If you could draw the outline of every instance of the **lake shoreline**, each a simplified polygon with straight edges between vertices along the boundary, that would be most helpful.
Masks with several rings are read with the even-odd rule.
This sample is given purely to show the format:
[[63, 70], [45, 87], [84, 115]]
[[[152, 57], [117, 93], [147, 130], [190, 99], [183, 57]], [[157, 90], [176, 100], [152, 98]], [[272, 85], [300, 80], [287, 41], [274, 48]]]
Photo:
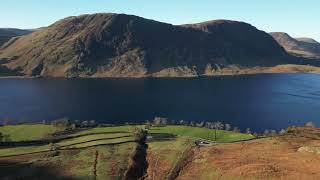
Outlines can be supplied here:
[[0, 79], [42, 79], [40, 78], [49, 79], [56, 79], [54, 78], [61, 79], [125, 79], [160, 78], [191, 78], [208, 77], [212, 77], [235, 76], [249, 75], [272, 74], [295, 74], [299, 73], [312, 74], [320, 74], [320, 67], [305, 65], [287, 64], [285, 65], [281, 65], [270, 67], [257, 67], [242, 69], [231, 67], [226, 68], [221, 71], [209, 74], [193, 75], [168, 75], [162, 74], [158, 75], [150, 74], [152, 75], [132, 76], [88, 76], [70, 77], [56, 76], [58, 77], [50, 76], [0, 76]]

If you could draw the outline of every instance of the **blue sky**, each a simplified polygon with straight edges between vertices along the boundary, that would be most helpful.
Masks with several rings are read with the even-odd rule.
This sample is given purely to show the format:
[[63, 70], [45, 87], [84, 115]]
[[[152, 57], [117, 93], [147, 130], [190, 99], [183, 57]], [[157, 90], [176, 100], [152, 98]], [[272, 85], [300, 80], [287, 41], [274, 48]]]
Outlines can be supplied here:
[[260, 29], [268, 32], [275, 31], [281, 31], [286, 32], [295, 37], [305, 36], [314, 38], [320, 42], [320, 0], [1, 0], [0, 13], [0, 27], [31, 28], [46, 26], [60, 19], [68, 16], [92, 13], [104, 12], [108, 12], [132, 14], [156, 20], [173, 24], [180, 24], [200, 22], [209, 20], [220, 19], [227, 19], [243, 21], [250, 23]]

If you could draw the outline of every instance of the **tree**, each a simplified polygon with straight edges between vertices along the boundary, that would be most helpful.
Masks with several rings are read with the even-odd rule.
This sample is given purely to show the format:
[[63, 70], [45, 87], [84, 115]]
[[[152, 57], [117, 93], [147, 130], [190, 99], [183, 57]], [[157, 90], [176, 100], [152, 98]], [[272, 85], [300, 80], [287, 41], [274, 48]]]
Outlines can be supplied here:
[[225, 129], [226, 131], [230, 131], [231, 129], [231, 125], [229, 124], [225, 124]]
[[281, 129], [279, 133], [280, 135], [284, 135], [286, 132], [286, 130], [282, 129]]
[[168, 118], [161, 118], [161, 124], [163, 125], [167, 125], [168, 120], [166, 119]]
[[150, 121], [147, 120], [145, 126], [145, 130], [149, 130], [151, 128], [151, 124]]
[[251, 134], [251, 129], [249, 128], [246, 129], [246, 134]]
[[161, 118], [159, 117], [155, 117], [153, 121], [153, 123], [156, 127], [157, 126], [161, 125]]
[[196, 123], [196, 126], [199, 127], [203, 127], [205, 123], [203, 121], [199, 123]]
[[76, 128], [76, 124], [74, 123], [70, 125], [70, 129], [73, 130], [77, 129]]
[[84, 127], [88, 127], [89, 126], [89, 122], [85, 120], [86, 121], [82, 121], [81, 126]]
[[217, 133], [216, 135], [217, 131], [218, 130], [219, 130], [223, 129], [224, 125], [223, 127], [223, 123], [219, 122], [214, 122], [213, 125], [214, 130], [215, 134], [215, 138], [214, 136], [215, 142], [217, 138]]
[[209, 129], [213, 129], [213, 125], [212, 124], [214, 123], [210, 122], [205, 122], [205, 127]]
[[67, 129], [69, 127], [70, 123], [68, 119], [66, 118], [61, 118], [63, 119], [58, 119], [51, 122], [51, 124], [57, 128], [58, 128], [59, 131], [63, 131]]
[[96, 121], [94, 120], [90, 120], [89, 123], [91, 127], [92, 125], [92, 127], [96, 126]]
[[275, 130], [271, 130], [271, 132], [270, 130], [271, 136], [276, 136], [277, 135], [277, 131]]
[[316, 126], [314, 122], [310, 121], [311, 122], [308, 122], [304, 125], [307, 127], [316, 128]]
[[240, 129], [238, 127], [234, 127], [233, 130], [233, 132], [238, 133], [240, 132]]

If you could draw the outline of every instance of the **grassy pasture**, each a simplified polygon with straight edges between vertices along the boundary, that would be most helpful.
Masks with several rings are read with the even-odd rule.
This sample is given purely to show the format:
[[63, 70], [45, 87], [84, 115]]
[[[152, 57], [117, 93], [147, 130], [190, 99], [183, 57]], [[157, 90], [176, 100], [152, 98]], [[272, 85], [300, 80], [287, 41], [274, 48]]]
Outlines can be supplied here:
[[[108, 144], [117, 144], [126, 143], [134, 140], [131, 131], [133, 127], [131, 126], [119, 126], [115, 127], [108, 127], [96, 128], [85, 130], [69, 135], [70, 139], [66, 139], [56, 143], [56, 148], [63, 150], [73, 148], [83, 148], [101, 145]], [[5, 135], [9, 135], [9, 137], [13, 137], [13, 141], [24, 140], [35, 140], [43, 138], [47, 134], [55, 132], [53, 126], [45, 125], [19, 125], [15, 126], [5, 126], [0, 130], [5, 130]], [[4, 148], [0, 148], [0, 156], [7, 156], [25, 154], [38, 152], [45, 151], [49, 151], [51, 147], [48, 143], [47, 145], [29, 146], [16, 147]]]
[[9, 125], [0, 127], [0, 131], [3, 135], [8, 137], [7, 141], [19, 141], [38, 140], [44, 138], [46, 135], [51, 134], [57, 131], [57, 130], [54, 126], [48, 125], [39, 124], [35, 124], [33, 125]]
[[[200, 138], [209, 140], [214, 141], [214, 130], [205, 128], [192, 127], [186, 126], [181, 126], [170, 125], [166, 126], [160, 127], [155, 127], [151, 128], [150, 133], [163, 133], [176, 135], [181, 136], [185, 136], [193, 138]], [[241, 133], [237, 133], [229, 131], [221, 130], [217, 130], [217, 142], [231, 142], [245, 140], [249, 140], [254, 138], [254, 136], [246, 134]]]

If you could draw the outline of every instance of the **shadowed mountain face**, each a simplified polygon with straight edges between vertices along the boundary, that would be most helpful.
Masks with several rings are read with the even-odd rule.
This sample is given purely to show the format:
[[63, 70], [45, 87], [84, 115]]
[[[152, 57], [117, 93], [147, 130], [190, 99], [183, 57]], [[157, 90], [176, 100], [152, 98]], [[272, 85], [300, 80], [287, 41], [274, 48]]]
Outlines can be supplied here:
[[12, 29], [10, 28], [0, 28], [0, 47], [7, 42], [12, 38], [28, 34], [32, 32], [31, 30]]
[[205, 74], [209, 71], [213, 72], [221, 68], [234, 65], [238, 67], [271, 66], [287, 62], [288, 55], [282, 47], [268, 34], [246, 23], [222, 20], [189, 25], [176, 26], [134, 16], [119, 14], [95, 14], [68, 18], [61, 20], [46, 28], [41, 29], [26, 36], [20, 38], [3, 49], [0, 53], [0, 60], [10, 69], [15, 69], [27, 75], [55, 76], [64, 77], [124, 77], [159, 76], [185, 76]]
[[285, 33], [279, 32], [272, 32], [274, 33], [270, 33], [279, 44], [283, 47], [290, 53], [294, 55], [309, 58], [320, 59], [320, 43], [310, 38], [293, 38], [289, 35]]

